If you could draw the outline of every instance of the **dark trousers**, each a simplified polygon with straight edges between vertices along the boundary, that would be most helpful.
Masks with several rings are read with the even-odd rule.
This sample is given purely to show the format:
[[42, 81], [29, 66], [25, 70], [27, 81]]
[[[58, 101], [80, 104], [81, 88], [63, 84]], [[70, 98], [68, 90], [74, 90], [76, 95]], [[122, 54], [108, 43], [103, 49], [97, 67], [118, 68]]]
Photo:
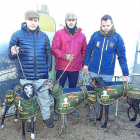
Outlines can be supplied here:
[[[64, 87], [65, 83], [68, 77], [68, 82], [69, 88], [75, 88], [77, 84], [79, 73], [79, 71], [69, 72], [71, 71], [65, 71], [65, 72], [60, 79], [59, 82], [62, 87]], [[63, 72], [62, 70], [57, 70], [56, 75], [56, 79], [57, 81]], [[54, 98], [54, 110], [56, 106], [56, 101]]]

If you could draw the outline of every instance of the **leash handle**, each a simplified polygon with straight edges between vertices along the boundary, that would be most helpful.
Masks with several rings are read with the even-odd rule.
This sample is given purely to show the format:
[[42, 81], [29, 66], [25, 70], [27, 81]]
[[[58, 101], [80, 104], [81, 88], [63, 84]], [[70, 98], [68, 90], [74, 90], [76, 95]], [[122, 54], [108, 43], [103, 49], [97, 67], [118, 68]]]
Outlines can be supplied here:
[[60, 79], [66, 70], [69, 66], [72, 61], [71, 59], [68, 64], [61, 75], [60, 76], [58, 80], [55, 82], [59, 82]]

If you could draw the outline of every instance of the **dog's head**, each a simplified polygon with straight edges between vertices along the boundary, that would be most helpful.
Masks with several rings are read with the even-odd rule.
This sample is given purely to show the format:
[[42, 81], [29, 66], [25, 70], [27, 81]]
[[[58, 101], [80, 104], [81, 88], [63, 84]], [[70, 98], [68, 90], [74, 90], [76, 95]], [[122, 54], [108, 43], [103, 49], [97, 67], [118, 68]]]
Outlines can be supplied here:
[[94, 87], [101, 88], [105, 89], [105, 85], [102, 77], [93, 77], [92, 79], [92, 83]]
[[35, 92], [35, 89], [34, 84], [28, 83], [24, 85], [23, 88], [23, 92], [26, 97], [30, 99], [34, 96]]
[[55, 83], [52, 79], [49, 79], [45, 80], [41, 86], [36, 90], [40, 92], [41, 92], [45, 90], [50, 89], [50, 90], [54, 87]]

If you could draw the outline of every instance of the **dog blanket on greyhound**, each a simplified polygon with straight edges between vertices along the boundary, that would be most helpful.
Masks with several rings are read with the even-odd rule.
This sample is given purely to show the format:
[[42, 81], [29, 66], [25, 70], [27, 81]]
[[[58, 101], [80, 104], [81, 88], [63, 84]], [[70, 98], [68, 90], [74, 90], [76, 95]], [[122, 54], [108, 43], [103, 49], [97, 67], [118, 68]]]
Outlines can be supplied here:
[[18, 110], [18, 114], [20, 119], [25, 119], [35, 116], [39, 113], [40, 108], [38, 103], [37, 100], [36, 96], [32, 97], [34, 98], [28, 99], [28, 100], [23, 98], [23, 96], [22, 85], [20, 84], [16, 85], [13, 85], [9, 88], [12, 90], [7, 90], [5, 97], [5, 102], [6, 106], [11, 106], [12, 104], [16, 104], [15, 105]]
[[123, 97], [128, 96], [133, 98], [140, 99], [140, 87], [131, 83], [129, 84], [128, 84], [125, 82], [121, 82], [117, 81], [119, 82], [104, 82], [106, 89], [94, 87], [88, 85], [75, 88], [63, 89], [62, 86], [59, 85], [59, 83], [55, 85], [56, 86], [52, 89], [52, 93], [54, 97], [56, 100], [56, 112], [62, 114], [68, 114], [77, 108], [85, 98], [89, 104], [95, 104], [95, 102], [97, 102], [104, 105], [112, 104], [113, 103], [118, 99], [123, 96]]
[[123, 96], [123, 97], [128, 96], [136, 99], [140, 99], [140, 87], [132, 83], [128, 84], [125, 82], [121, 82], [117, 81], [119, 82], [104, 82], [104, 83], [106, 87], [105, 89], [99, 88], [94, 87], [94, 88], [96, 91], [97, 92], [96, 97], [97, 102], [104, 105], [112, 104], [113, 103], [118, 99]]
[[[95, 93], [93, 87], [89, 86], [83, 86], [74, 88], [64, 89], [58, 84], [60, 83], [57, 83], [54, 88], [53, 88], [51, 92], [53, 96], [56, 100], [56, 106], [55, 110], [57, 113], [64, 114], [68, 114], [72, 112], [80, 105], [83, 100], [89, 96], [89, 94], [93, 94], [92, 95], [93, 96], [95, 95], [93, 95]], [[96, 99], [95, 97], [93, 98]]]

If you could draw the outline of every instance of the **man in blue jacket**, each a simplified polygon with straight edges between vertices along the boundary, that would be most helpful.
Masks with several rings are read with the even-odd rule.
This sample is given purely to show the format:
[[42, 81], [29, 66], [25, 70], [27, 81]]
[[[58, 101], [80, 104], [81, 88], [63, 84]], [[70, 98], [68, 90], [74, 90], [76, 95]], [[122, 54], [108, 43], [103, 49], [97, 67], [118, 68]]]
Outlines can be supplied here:
[[[125, 78], [128, 83], [128, 75], [129, 75], [126, 57], [125, 50], [125, 46], [122, 38], [119, 34], [115, 32], [113, 21], [111, 16], [107, 15], [104, 15], [101, 19], [101, 24], [100, 31], [94, 32], [87, 46], [85, 57], [83, 64], [84, 65], [83, 68], [84, 73], [86, 73], [88, 70], [90, 73], [91, 77], [101, 77], [106, 81], [112, 81], [112, 78], [114, 73], [114, 69], [115, 65], [116, 55], [118, 56], [119, 63], [122, 70], [123, 75], [123, 79]], [[109, 114], [109, 120], [115, 120], [115, 118], [113, 115]], [[113, 112], [112, 111], [112, 105], [110, 105], [109, 108], [109, 113]], [[96, 104], [96, 112], [98, 113], [99, 111], [98, 104]]]
[[[43, 82], [47, 79], [48, 79], [48, 73], [52, 68], [52, 54], [50, 48], [50, 44], [48, 36], [43, 32], [40, 29], [38, 25], [39, 21], [39, 15], [36, 11], [30, 10], [25, 13], [25, 21], [22, 25], [21, 30], [16, 31], [12, 36], [10, 41], [9, 48], [9, 56], [11, 60], [17, 59], [18, 60], [17, 67], [18, 77], [20, 80], [20, 82], [23, 86], [26, 82], [28, 83], [32, 83], [34, 84], [36, 89], [41, 86]], [[49, 94], [48, 90], [43, 92], [37, 93], [38, 98], [41, 108], [41, 114], [43, 118], [43, 122], [46, 123], [47, 127], [51, 128], [54, 126], [53, 123], [50, 118], [50, 111]], [[27, 126], [27, 131], [30, 131], [31, 125], [29, 122]], [[32, 121], [28, 119], [28, 122]]]

